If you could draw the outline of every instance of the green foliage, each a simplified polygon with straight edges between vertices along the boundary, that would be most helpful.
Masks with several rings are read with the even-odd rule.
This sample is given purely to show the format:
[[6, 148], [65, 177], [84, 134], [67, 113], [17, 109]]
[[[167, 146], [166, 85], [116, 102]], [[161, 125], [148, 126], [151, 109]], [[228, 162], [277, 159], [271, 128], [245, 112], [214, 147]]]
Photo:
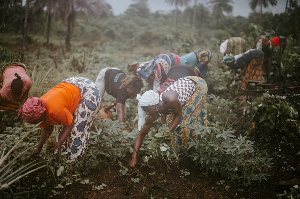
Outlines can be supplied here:
[[11, 56], [9, 51], [4, 47], [0, 45], [0, 62], [4, 62], [10, 60]]
[[271, 159], [264, 154], [260, 153], [254, 149], [254, 142], [250, 141], [244, 136], [234, 136], [234, 129], [227, 129], [218, 124], [212, 124], [208, 127], [197, 126], [192, 126], [198, 139], [192, 139], [189, 145], [190, 151], [189, 156], [204, 169], [213, 173], [218, 173], [231, 180], [235, 180], [241, 182], [246, 186], [258, 181], [267, 180], [267, 170], [272, 166]]
[[263, 97], [262, 101], [253, 103], [253, 107], [255, 111], [254, 120], [256, 124], [256, 128], [255, 130], [257, 138], [262, 141], [266, 142], [273, 141], [281, 139], [285, 137], [289, 140], [298, 140], [299, 138], [300, 127], [299, 122], [299, 114], [290, 103], [285, 96], [272, 95], [265, 93]]
[[40, 96], [44, 93], [50, 88], [49, 85], [47, 87], [47, 83], [46, 79], [47, 79], [49, 74], [52, 69], [51, 67], [49, 68], [46, 66], [42, 67], [36, 66], [35, 65], [31, 74], [31, 80], [33, 81], [33, 85], [30, 91], [31, 92], [33, 96]]
[[20, 144], [35, 128], [33, 128], [20, 138], [8, 152], [5, 152], [8, 146], [14, 143], [10, 138], [18, 138], [15, 136], [11, 136], [12, 132], [19, 131], [20, 135], [25, 133], [20, 133], [20, 129], [11, 129], [6, 134], [0, 134], [2, 140], [4, 135], [9, 139], [1, 142], [1, 146], [0, 167], [0, 191], [5, 189], [9, 189], [11, 185], [29, 174], [47, 166], [44, 163], [35, 161], [28, 162], [24, 161], [24, 156], [28, 155], [28, 151], [32, 149], [30, 146], [25, 147]]
[[299, 185], [296, 185], [292, 187], [289, 192], [285, 190], [284, 193], [280, 194], [277, 194], [277, 198], [280, 199], [295, 199], [300, 198], [300, 189]]
[[236, 105], [234, 101], [224, 99], [212, 94], [208, 96], [208, 108], [207, 106], [208, 112], [208, 120], [212, 123], [217, 123], [217, 122], [224, 126], [225, 128], [229, 128], [234, 126], [236, 123], [240, 123], [239, 122], [238, 118], [241, 116], [237, 116], [236, 112], [233, 111]]
[[147, 135], [144, 139], [143, 145], [139, 151], [143, 151], [144, 158], [142, 159], [146, 162], [148, 162], [150, 158], [157, 159], [157, 158], [162, 159], [168, 164], [177, 160], [178, 158], [178, 153], [179, 149], [177, 145], [175, 143], [175, 134], [170, 132], [168, 127], [166, 125], [162, 125], [159, 121], [156, 121], [152, 126]]

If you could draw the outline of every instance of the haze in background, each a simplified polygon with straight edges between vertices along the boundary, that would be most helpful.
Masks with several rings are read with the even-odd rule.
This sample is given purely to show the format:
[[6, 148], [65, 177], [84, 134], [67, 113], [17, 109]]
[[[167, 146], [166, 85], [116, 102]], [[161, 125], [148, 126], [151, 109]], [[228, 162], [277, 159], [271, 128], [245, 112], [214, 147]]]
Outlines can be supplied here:
[[[253, 12], [252, 11], [249, 6], [249, 1], [247, 0], [233, 0], [233, 10], [232, 15], [235, 16], [239, 16], [248, 17], [249, 13]], [[134, 3], [134, 1], [132, 0], [106, 0], [107, 4], [108, 2], [112, 7], [114, 15], [118, 15], [124, 13], [124, 11], [128, 8], [130, 4]], [[168, 13], [169, 12], [174, 9], [175, 9], [175, 5], [171, 6], [167, 4], [164, 0], [148, 0], [149, 9], [153, 12], [160, 11]], [[285, 11], [285, 8], [286, 0], [277, 0], [277, 6], [275, 7], [268, 7], [267, 9], [263, 9], [264, 12], [280, 13]], [[200, 3], [211, 8], [211, 4], [209, 4], [209, 0], [198, 0], [199, 5]], [[194, 2], [195, 1], [191, 1], [189, 5], [192, 6]], [[178, 7], [183, 11], [184, 7]]]

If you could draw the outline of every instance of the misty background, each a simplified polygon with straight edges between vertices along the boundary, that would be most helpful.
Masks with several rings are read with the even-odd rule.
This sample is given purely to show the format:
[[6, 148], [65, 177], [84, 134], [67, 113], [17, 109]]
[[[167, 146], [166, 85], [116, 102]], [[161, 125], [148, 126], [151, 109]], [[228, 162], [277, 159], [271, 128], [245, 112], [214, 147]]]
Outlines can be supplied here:
[[[249, 6], [249, 1], [247, 0], [233, 0], [233, 10], [232, 15], [235, 16], [239, 16], [248, 17], [249, 13], [253, 12], [252, 11]], [[148, 5], [151, 12], [155, 12], [157, 11], [165, 13], [169, 13], [170, 11], [175, 9], [174, 5], [172, 6], [168, 4], [163, 0], [148, 0]], [[128, 8], [130, 4], [134, 3], [134, 0], [107, 0], [106, 2], [112, 6], [113, 11], [114, 15], [119, 15], [123, 13]], [[273, 7], [271, 6], [268, 7], [263, 9], [264, 12], [272, 12], [273, 14], [278, 13], [284, 12], [285, 8], [286, 2], [285, 0], [278, 0], [277, 5]], [[209, 0], [198, 0], [197, 4], [202, 4], [211, 8], [210, 3], [209, 5]], [[194, 3], [193, 0], [188, 6], [192, 7]], [[182, 10], [186, 9], [184, 8], [186, 7], [178, 7]]]

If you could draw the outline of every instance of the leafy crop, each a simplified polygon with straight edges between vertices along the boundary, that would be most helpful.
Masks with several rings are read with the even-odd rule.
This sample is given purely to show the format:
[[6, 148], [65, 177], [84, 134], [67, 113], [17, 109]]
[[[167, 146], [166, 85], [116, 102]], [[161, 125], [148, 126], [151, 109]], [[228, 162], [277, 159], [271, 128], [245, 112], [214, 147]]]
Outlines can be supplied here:
[[272, 166], [271, 159], [265, 154], [260, 153], [254, 149], [254, 142], [248, 140], [246, 136], [239, 135], [235, 137], [233, 129], [227, 129], [217, 124], [210, 124], [210, 127], [192, 126], [195, 131], [195, 135], [197, 139], [191, 139], [189, 146], [191, 151], [189, 156], [204, 169], [213, 173], [218, 173], [231, 180], [236, 180], [240, 181], [246, 185], [248, 185], [256, 181], [266, 180], [268, 175], [267, 170]]
[[288, 100], [287, 96], [269, 95], [271, 94], [264, 94], [261, 102], [253, 103], [253, 107], [255, 111], [254, 120], [256, 124], [255, 134], [257, 138], [261, 141], [267, 142], [271, 141], [280, 140], [285, 137], [286, 139], [291, 140], [299, 139], [300, 126], [299, 121], [299, 114], [295, 108], [291, 104]]

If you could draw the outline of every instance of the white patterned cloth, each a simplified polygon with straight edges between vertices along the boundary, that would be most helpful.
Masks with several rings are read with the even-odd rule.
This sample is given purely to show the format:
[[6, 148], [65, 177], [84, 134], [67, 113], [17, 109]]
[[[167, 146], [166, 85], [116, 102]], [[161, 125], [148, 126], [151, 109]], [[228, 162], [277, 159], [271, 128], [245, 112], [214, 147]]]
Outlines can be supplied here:
[[195, 91], [195, 84], [191, 79], [184, 77], [179, 79], [168, 87], [161, 93], [160, 97], [160, 101], [164, 101], [161, 99], [163, 98], [163, 94], [168, 91], [174, 91], [178, 94], [178, 98], [181, 104], [184, 105], [190, 97]]

